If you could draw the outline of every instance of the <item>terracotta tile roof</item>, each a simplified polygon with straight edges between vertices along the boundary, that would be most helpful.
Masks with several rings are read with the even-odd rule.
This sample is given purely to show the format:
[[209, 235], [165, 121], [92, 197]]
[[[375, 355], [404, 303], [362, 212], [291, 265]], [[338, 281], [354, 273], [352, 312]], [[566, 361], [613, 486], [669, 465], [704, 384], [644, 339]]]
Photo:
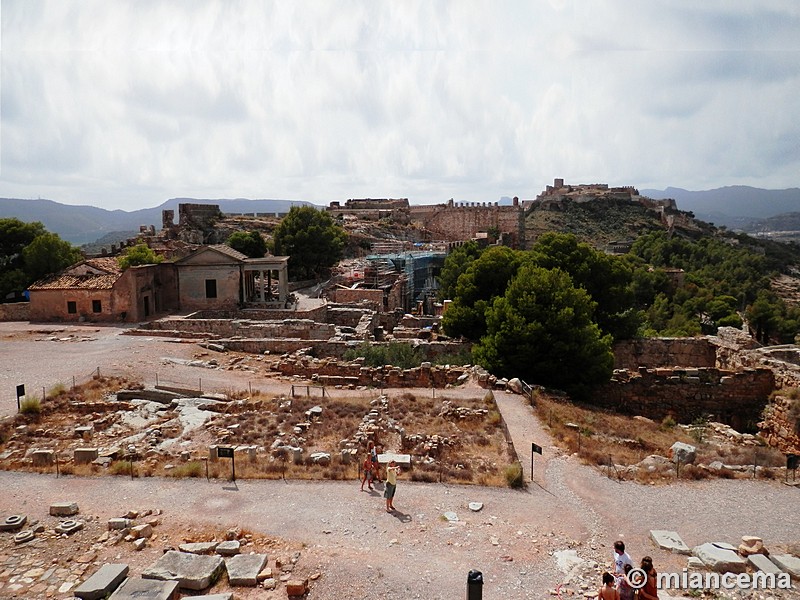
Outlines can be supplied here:
[[61, 272], [42, 279], [29, 286], [30, 290], [83, 289], [110, 289], [123, 273], [114, 257], [102, 257], [85, 260], [70, 267]]
[[231, 257], [235, 259], [243, 261], [248, 259], [247, 255], [244, 254], [224, 244], [216, 244], [214, 245], [210, 245], [209, 247], [221, 253]]

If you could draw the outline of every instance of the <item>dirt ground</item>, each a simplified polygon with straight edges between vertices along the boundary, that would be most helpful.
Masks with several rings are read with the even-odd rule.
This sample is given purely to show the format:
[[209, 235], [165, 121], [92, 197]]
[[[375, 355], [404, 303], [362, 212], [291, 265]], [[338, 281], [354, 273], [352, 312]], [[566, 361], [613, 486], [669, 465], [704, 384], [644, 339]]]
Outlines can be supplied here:
[[[222, 539], [233, 529], [247, 542], [242, 551], [267, 552], [271, 566], [297, 557], [291, 576], [311, 579], [307, 598], [464, 598], [467, 574], [474, 568], [484, 573], [483, 598], [516, 599], [548, 598], [558, 585], [567, 582], [561, 597], [582, 597], [596, 587], [600, 569], [609, 564], [613, 540], [624, 539], [634, 560], [651, 554], [659, 571], [681, 571], [687, 559], [656, 548], [649, 540], [650, 529], [677, 530], [690, 547], [710, 540], [738, 544], [742, 535], [760, 535], [768, 549], [782, 551], [800, 542], [800, 490], [775, 481], [713, 480], [654, 486], [615, 481], [556, 449], [529, 407], [519, 396], [496, 392], [497, 400], [529, 482], [524, 490], [411, 482], [400, 475], [395, 513], [386, 513], [380, 492], [360, 492], [358, 481], [323, 482], [267, 480], [229, 482], [223, 480], [66, 476], [0, 472], [0, 516], [23, 514], [41, 523], [46, 531], [34, 541], [15, 546], [11, 533], [0, 533], [0, 598], [71, 598], [70, 587], [107, 562], [126, 562], [136, 576], [165, 550], [187, 540]], [[163, 361], [165, 357], [191, 359], [198, 353], [198, 345], [121, 335], [122, 328], [2, 323], [0, 329], [0, 410], [7, 415], [16, 412], [15, 384], [24, 383], [27, 391], [71, 383], [71, 377], [89, 379], [99, 366], [103, 374], [139, 378], [151, 385], [156, 378], [188, 383], [202, 377], [203, 389], [222, 391], [252, 386], [287, 394], [292, 381], [265, 379], [261, 374], [242, 370], [209, 370]], [[158, 521], [146, 548], [135, 552], [130, 542], [107, 539], [107, 520], [133, 510]], [[47, 513], [53, 502], [78, 502], [85, 529], [71, 536], [47, 535], [57, 521]], [[556, 552], [572, 549], [584, 560], [600, 562], [577, 577], [558, 565]], [[272, 591], [236, 587], [236, 599], [286, 598], [285, 587]], [[531, 472], [531, 442], [544, 446]], [[479, 513], [468, 509], [470, 501], [484, 504]], [[798, 598], [796, 591], [772, 596]], [[224, 580], [210, 591], [226, 589]]]

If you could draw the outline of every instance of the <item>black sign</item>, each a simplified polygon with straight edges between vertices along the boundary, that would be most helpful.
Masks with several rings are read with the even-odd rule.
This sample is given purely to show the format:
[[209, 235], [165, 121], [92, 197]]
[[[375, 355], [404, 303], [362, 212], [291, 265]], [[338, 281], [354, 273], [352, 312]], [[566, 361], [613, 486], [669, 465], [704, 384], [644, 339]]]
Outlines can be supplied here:
[[787, 470], [794, 470], [800, 468], [800, 456], [793, 454], [787, 454]]
[[234, 458], [234, 447], [217, 447], [217, 456], [220, 458]]
[[534, 443], [531, 444], [532, 448], [532, 453], [537, 453], [541, 455], [542, 455], [542, 447]]
[[24, 384], [20, 384], [16, 386], [16, 394], [18, 399], [24, 396], [25, 396], [25, 388]]

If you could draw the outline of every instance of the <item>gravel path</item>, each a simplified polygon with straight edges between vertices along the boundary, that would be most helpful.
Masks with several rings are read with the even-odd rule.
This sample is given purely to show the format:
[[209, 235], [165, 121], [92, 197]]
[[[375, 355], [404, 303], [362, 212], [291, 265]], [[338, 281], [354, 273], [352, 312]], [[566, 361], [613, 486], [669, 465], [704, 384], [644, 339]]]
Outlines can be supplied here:
[[[551, 554], [572, 547], [582, 556], [607, 564], [613, 539], [624, 538], [634, 559], [650, 553], [661, 570], [682, 569], [686, 561], [655, 548], [648, 539], [649, 529], [671, 529], [679, 532], [690, 546], [707, 541], [737, 542], [745, 534], [762, 536], [768, 548], [800, 542], [800, 489], [764, 481], [718, 480], [651, 486], [615, 482], [556, 448], [522, 397], [497, 391], [496, 398], [529, 482], [531, 441], [543, 446], [543, 456], [535, 458], [535, 482], [520, 490], [414, 483], [400, 476], [395, 514], [386, 514], [380, 494], [360, 492], [358, 482], [249, 481], [231, 482], [194, 480], [61, 477], [7, 472], [0, 473], [0, 514], [27, 513], [32, 518], [44, 519], [50, 502], [78, 501], [82, 515], [95, 515], [101, 522], [132, 509], [163, 509], [163, 529], [225, 528], [236, 527], [305, 544], [296, 573], [304, 577], [319, 571], [323, 575], [313, 583], [309, 598], [456, 599], [465, 595], [467, 573], [473, 568], [484, 572], [484, 598], [509, 600], [545, 598], [565, 577]], [[84, 331], [88, 341], [33, 341], [44, 333], [24, 334], [25, 324], [0, 324], [0, 383], [31, 377], [35, 385], [100, 366], [104, 373], [145, 373], [164, 356], [191, 358], [197, 350], [196, 344], [177, 344], [162, 340], [119, 335], [120, 328], [65, 328], [55, 336]], [[203, 377], [230, 388], [243, 389], [254, 377], [253, 373], [203, 370]], [[156, 544], [136, 555], [120, 556], [120, 548], [111, 548], [108, 560], [132, 559], [134, 573], [153, 562], [163, 549]], [[285, 592], [237, 591], [238, 599], [285, 597]], [[0, 559], [27, 550], [13, 547], [3, 537]], [[174, 372], [181, 377], [195, 377], [197, 368], [174, 366]], [[481, 512], [470, 512], [468, 503], [475, 501], [485, 504]], [[450, 522], [443, 518], [444, 512], [455, 512], [459, 521]], [[474, 390], [448, 390], [447, 395], [474, 394]], [[262, 382], [287, 390], [289, 383]], [[3, 410], [14, 412], [4, 394]]]

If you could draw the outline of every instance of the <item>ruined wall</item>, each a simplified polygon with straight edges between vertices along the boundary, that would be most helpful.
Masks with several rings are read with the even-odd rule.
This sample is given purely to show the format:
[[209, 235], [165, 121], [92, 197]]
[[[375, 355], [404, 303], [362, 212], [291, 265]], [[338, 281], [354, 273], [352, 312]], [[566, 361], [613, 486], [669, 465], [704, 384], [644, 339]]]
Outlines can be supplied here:
[[[242, 336], [260, 341], [264, 338], [290, 338], [294, 340], [326, 340], [336, 334], [336, 328], [332, 324], [316, 322], [304, 319], [286, 319], [279, 321], [255, 321], [239, 319], [185, 319], [180, 321], [180, 330], [186, 333], [209, 334], [209, 337], [222, 338]], [[167, 331], [176, 326], [175, 321], [169, 320], [161, 320], [149, 324], [148, 331]]]
[[411, 217], [413, 221], [420, 222], [429, 230], [439, 235], [443, 240], [467, 240], [475, 237], [478, 232], [486, 232], [491, 228], [497, 228], [499, 232], [510, 234], [512, 246], [520, 248], [524, 247], [525, 242], [524, 227], [524, 211], [518, 206], [501, 206], [485, 203], [480, 205], [457, 206], [439, 205], [432, 207], [411, 207]]
[[[310, 354], [321, 357], [342, 358], [345, 352], [359, 342], [353, 341], [329, 340], [271, 339], [238, 339], [220, 339], [216, 341], [230, 350], [258, 354], [268, 351], [272, 354], [282, 354], [295, 352], [302, 349], [307, 349]], [[419, 342], [416, 347], [420, 348], [428, 357], [434, 357], [446, 354], [455, 354], [470, 347], [470, 345], [453, 342]], [[373, 346], [382, 342], [372, 342]]]
[[685, 367], [716, 367], [716, 346], [707, 338], [642, 338], [638, 339], [621, 341], [614, 344], [614, 368], [635, 370], [642, 366], [649, 368], [684, 366]]
[[760, 425], [760, 433], [770, 446], [774, 447], [787, 454], [800, 454], [800, 430], [797, 423], [797, 413], [792, 410], [793, 406], [800, 400], [795, 400], [782, 396], [776, 396], [770, 403], [766, 411], [766, 417]]
[[343, 363], [333, 360], [319, 360], [302, 356], [285, 358], [278, 364], [278, 370], [284, 375], [291, 376], [296, 375], [327, 386], [340, 385], [399, 387], [442, 388], [454, 384], [470, 370], [465, 367], [454, 367], [448, 368], [426, 365], [410, 369], [400, 369], [392, 366], [374, 367], [364, 366], [357, 361]]
[[330, 291], [330, 297], [333, 302], [342, 304], [357, 303], [364, 301], [368, 301], [374, 310], [383, 310], [384, 300], [384, 292], [380, 289], [348, 289], [340, 288]]
[[611, 382], [597, 389], [592, 396], [591, 403], [625, 414], [640, 415], [659, 421], [668, 416], [681, 423], [690, 423], [697, 418], [712, 415], [714, 420], [726, 423], [738, 430], [754, 430], [775, 386], [774, 375], [770, 369], [762, 368], [735, 372], [715, 368], [649, 369], [642, 367], [635, 371], [616, 371]]
[[0, 304], [0, 321], [26, 321], [30, 319], [30, 302], [18, 302], [14, 303]]

